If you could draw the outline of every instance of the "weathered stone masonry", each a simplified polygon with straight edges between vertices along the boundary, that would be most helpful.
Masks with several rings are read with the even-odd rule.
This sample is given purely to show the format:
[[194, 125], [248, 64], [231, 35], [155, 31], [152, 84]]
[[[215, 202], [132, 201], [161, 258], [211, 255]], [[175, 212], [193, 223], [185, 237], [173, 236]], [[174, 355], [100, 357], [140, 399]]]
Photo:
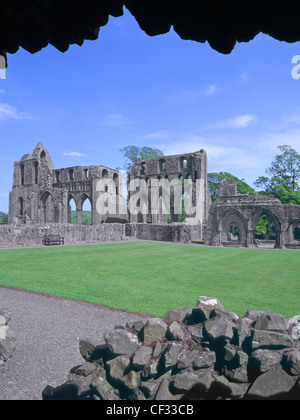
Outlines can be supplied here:
[[[132, 236], [139, 239], [189, 243], [194, 240], [213, 246], [233, 246], [254, 247], [260, 244], [255, 238], [256, 227], [263, 214], [269, 217], [275, 229], [275, 241], [268, 244], [277, 248], [300, 248], [300, 242], [295, 236], [295, 229], [300, 227], [300, 205], [283, 205], [279, 200], [264, 196], [237, 195], [236, 182], [229, 180], [223, 182], [220, 191], [220, 198], [212, 204], [208, 190], [207, 173], [207, 156], [204, 150], [188, 154], [150, 158], [133, 164], [129, 177], [128, 210], [122, 193], [123, 189], [121, 172], [102, 166], [91, 166], [56, 169], [48, 152], [40, 142], [31, 154], [24, 155], [20, 161], [15, 162], [13, 186], [10, 196], [9, 227], [0, 227], [0, 247], [41, 245], [44, 233], [62, 234], [66, 244], [119, 240]], [[92, 226], [82, 226], [82, 217], [83, 205], [86, 200], [90, 200], [92, 213]], [[76, 204], [77, 225], [72, 225], [70, 204], [73, 199]], [[238, 231], [238, 237], [232, 234], [233, 230]]]
[[[103, 205], [101, 213], [97, 204], [99, 200], [108, 201], [113, 197], [116, 201], [117, 210], [120, 203], [122, 190], [122, 178], [118, 171], [102, 166], [73, 167], [61, 169], [56, 169], [50, 156], [43, 144], [39, 143], [32, 154], [23, 155], [22, 160], [14, 163], [13, 187], [10, 195], [9, 224], [24, 224], [43, 225], [50, 223], [66, 224], [71, 223], [71, 199], [76, 203], [77, 221], [78, 225], [82, 224], [82, 217], [83, 205], [86, 200], [90, 200], [92, 212], [92, 225], [98, 225], [115, 216], [106, 211]], [[127, 220], [127, 214], [118, 216], [114, 221]]]
[[285, 319], [281, 314], [250, 310], [240, 319], [236, 314], [228, 312], [216, 298], [200, 296], [194, 308], [172, 309], [166, 312], [164, 319], [156, 318], [142, 319], [126, 326], [116, 326], [114, 331], [107, 332], [102, 339], [97, 340], [81, 339], [79, 344], [80, 352], [83, 358], [83, 364], [72, 369], [66, 382], [58, 388], [47, 386], [43, 392], [43, 399], [48, 400], [70, 399], [75, 400], [162, 400], [192, 400], [293, 399], [300, 400], [300, 343], [299, 339], [300, 317]]
[[[263, 215], [267, 215], [274, 227], [275, 231], [275, 248], [299, 248], [300, 242], [294, 239], [295, 228], [300, 226], [300, 205], [283, 205], [279, 200], [262, 195], [258, 196], [243, 195], [237, 194], [235, 182], [229, 180], [222, 183], [220, 194], [220, 198], [213, 203], [210, 209], [205, 235], [205, 243], [208, 245], [221, 246], [235, 246], [253, 247], [257, 245], [255, 238], [255, 233], [256, 227], [260, 219]], [[239, 237], [233, 238], [230, 232], [232, 228], [237, 228], [239, 233]]]

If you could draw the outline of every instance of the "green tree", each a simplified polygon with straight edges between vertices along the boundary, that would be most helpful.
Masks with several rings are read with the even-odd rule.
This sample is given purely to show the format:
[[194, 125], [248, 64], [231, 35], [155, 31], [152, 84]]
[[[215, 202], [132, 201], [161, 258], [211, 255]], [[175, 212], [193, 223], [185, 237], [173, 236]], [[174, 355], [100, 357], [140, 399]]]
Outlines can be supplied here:
[[268, 217], [267, 215], [263, 215], [259, 221], [257, 225], [255, 234], [256, 238], [260, 239], [264, 239], [264, 238], [267, 234], [269, 237], [270, 238], [274, 238], [275, 236], [275, 230], [273, 225], [271, 221]]
[[132, 164], [141, 160], [142, 160], [153, 157], [159, 157], [163, 156], [163, 152], [158, 149], [154, 149], [150, 147], [127, 146], [119, 150], [119, 151], [123, 153], [124, 157], [126, 160], [124, 168], [128, 171], [130, 171]]
[[285, 204], [300, 204], [300, 191], [299, 187], [300, 173], [300, 154], [290, 146], [286, 145], [278, 146], [278, 148], [281, 152], [281, 154], [277, 155], [271, 164], [271, 166], [265, 170], [267, 176], [260, 176], [254, 183], [256, 187], [260, 188], [262, 193], [278, 199]]
[[240, 179], [233, 175], [227, 172], [221, 172], [219, 173], [208, 173], [208, 186], [209, 192], [211, 195], [212, 201], [215, 201], [220, 195], [220, 186], [223, 181], [228, 179], [235, 180], [237, 183], [237, 192], [240, 194], [244, 194], [257, 195], [256, 191], [246, 183], [244, 179]]
[[0, 215], [0, 224], [8, 224], [8, 216], [7, 214], [4, 214]]

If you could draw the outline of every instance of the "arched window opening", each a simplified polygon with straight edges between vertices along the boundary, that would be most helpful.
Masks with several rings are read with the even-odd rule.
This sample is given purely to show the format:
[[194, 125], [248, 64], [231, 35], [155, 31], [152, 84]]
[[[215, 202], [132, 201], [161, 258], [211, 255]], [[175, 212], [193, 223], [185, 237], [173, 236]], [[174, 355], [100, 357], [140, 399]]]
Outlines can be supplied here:
[[102, 177], [103, 179], [108, 178], [108, 172], [105, 168], [102, 172]]
[[294, 236], [293, 234], [294, 238], [293, 239], [297, 241], [300, 241], [300, 227], [298, 226], [296, 226], [294, 230]]
[[19, 215], [22, 216], [23, 216], [24, 212], [24, 201], [22, 197], [20, 197], [19, 200]]
[[37, 162], [35, 162], [34, 167], [34, 183], [37, 184], [38, 184], [39, 168], [39, 163]]
[[263, 247], [272, 248], [276, 247], [279, 241], [279, 239], [272, 221], [268, 216], [267, 214], [263, 214], [261, 218], [259, 220], [256, 226], [255, 235], [255, 242], [258, 247]]
[[54, 207], [53, 196], [49, 193], [45, 193], [42, 199], [44, 214], [44, 221], [47, 223], [51, 223], [55, 221], [55, 211]]
[[276, 235], [274, 226], [272, 222], [269, 217], [265, 214], [260, 218], [260, 219], [257, 224], [255, 233], [255, 237], [256, 239], [265, 240], [274, 240], [276, 239]]
[[92, 207], [91, 202], [88, 197], [87, 197], [83, 203], [82, 210], [82, 225], [92, 225]]
[[40, 155], [41, 160], [42, 159], [45, 159], [46, 155], [45, 151], [42, 151]]
[[167, 168], [166, 161], [163, 159], [161, 159], [160, 162], [160, 172], [165, 172]]
[[56, 182], [59, 183], [60, 183], [61, 180], [60, 173], [59, 171], [56, 171]]
[[119, 176], [116, 172], [113, 176], [113, 180], [115, 184], [115, 189], [116, 195], [119, 195]]
[[146, 162], [142, 162], [141, 165], [141, 175], [145, 175], [146, 173]]
[[240, 237], [239, 231], [239, 227], [235, 224], [231, 224], [229, 228], [229, 240], [234, 241], [238, 241]]
[[76, 225], [77, 223], [77, 209], [75, 201], [73, 197], [71, 196], [69, 197], [68, 212], [68, 223]]
[[73, 181], [74, 179], [74, 171], [75, 170], [71, 169], [69, 171], [69, 177], [70, 181]]
[[88, 179], [90, 175], [89, 174], [89, 169], [85, 169], [85, 175], [86, 179]]
[[21, 185], [23, 186], [25, 183], [25, 169], [24, 164], [21, 164], [20, 170], [21, 172]]
[[182, 170], [186, 170], [188, 165], [187, 160], [185, 157], [181, 157], [180, 162], [180, 169]]

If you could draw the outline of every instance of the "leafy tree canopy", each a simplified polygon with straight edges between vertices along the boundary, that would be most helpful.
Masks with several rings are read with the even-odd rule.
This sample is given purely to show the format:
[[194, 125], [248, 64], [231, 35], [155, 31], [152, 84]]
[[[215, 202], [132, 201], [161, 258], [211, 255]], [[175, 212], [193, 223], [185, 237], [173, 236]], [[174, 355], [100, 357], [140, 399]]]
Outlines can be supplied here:
[[300, 189], [299, 185], [300, 177], [300, 154], [290, 146], [286, 145], [278, 146], [278, 148], [281, 152], [281, 154], [277, 155], [269, 168], [267, 168], [265, 172], [267, 176], [260, 176], [254, 183], [256, 187], [261, 188], [262, 192], [272, 197], [277, 198], [284, 204], [300, 204]]
[[126, 160], [126, 162], [124, 168], [129, 172], [132, 165], [132, 164], [138, 161], [153, 157], [158, 157], [163, 156], [163, 152], [158, 149], [154, 149], [150, 147], [149, 147], [148, 147], [126, 146], [118, 151], [122, 152]]
[[237, 192], [240, 194], [244, 194], [257, 195], [256, 191], [246, 183], [244, 179], [240, 179], [233, 175], [227, 172], [221, 172], [219, 173], [208, 173], [208, 186], [209, 192], [211, 195], [212, 201], [215, 201], [220, 195], [220, 186], [223, 181], [227, 179], [235, 180], [237, 183]]

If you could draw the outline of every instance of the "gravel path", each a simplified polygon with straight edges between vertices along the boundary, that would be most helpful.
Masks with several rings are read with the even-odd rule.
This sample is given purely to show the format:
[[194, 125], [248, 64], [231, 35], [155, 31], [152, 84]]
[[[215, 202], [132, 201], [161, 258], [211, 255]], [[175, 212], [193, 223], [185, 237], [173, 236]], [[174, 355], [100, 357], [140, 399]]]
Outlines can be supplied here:
[[61, 385], [67, 380], [67, 376], [71, 368], [84, 362], [79, 352], [78, 338], [94, 338], [102, 340], [104, 331], [112, 330], [115, 325], [124, 325], [130, 321], [141, 319], [142, 315], [118, 311], [87, 303], [74, 301], [22, 291], [0, 287], [0, 308], [9, 310], [13, 316], [9, 324], [17, 338], [17, 347], [12, 357], [0, 370], [0, 400], [40, 400], [43, 389], [48, 385], [55, 387]]

